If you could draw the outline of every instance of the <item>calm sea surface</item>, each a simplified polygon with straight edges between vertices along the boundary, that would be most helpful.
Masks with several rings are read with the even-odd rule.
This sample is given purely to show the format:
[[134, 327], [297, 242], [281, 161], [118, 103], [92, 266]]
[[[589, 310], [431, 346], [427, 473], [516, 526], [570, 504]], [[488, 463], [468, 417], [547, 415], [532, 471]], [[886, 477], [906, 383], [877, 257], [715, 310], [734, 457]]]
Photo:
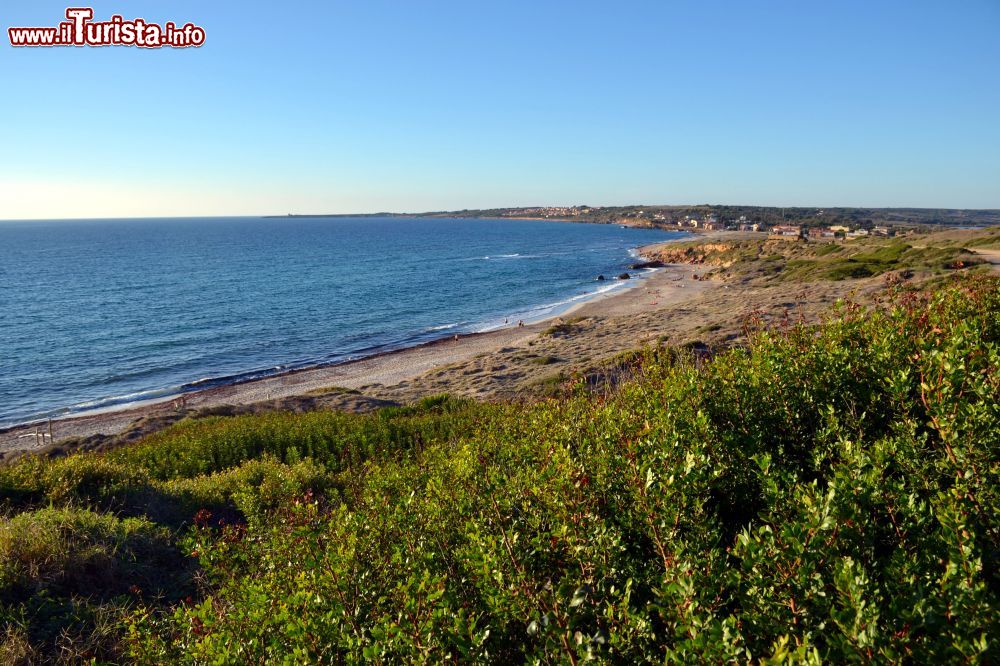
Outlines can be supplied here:
[[311, 365], [337, 362], [458, 333], [488, 330], [504, 323], [547, 316], [602, 290], [620, 288], [620, 282], [595, 282], [596, 274], [617, 275], [630, 262], [630, 249], [678, 235], [674, 233], [596, 225], [532, 221], [372, 218], [267, 219], [252, 218], [26, 222], [0, 222], [0, 425], [151, 398]]

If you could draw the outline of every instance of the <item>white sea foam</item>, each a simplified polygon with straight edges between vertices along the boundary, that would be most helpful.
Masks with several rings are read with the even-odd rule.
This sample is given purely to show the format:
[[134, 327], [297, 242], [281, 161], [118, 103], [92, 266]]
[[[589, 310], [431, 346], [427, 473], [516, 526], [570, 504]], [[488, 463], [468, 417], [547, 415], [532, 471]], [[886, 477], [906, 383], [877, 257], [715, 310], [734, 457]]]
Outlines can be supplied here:
[[541, 258], [544, 256], [553, 256], [551, 255], [526, 254], [518, 253], [510, 253], [512, 254], [490, 255], [480, 257], [484, 260], [513, 259], [524, 259]]
[[[522, 320], [529, 323], [555, 316], [560, 312], [575, 304], [589, 300], [612, 291], [623, 289], [632, 285], [625, 281], [615, 281], [606, 285], [553, 302], [535, 306], [523, 311], [516, 313], [502, 321], [498, 317], [483, 322], [471, 330], [475, 333], [482, 333], [500, 329], [512, 322]], [[655, 272], [656, 269], [649, 269], [649, 272]], [[638, 282], [641, 278], [636, 278], [634, 282]]]
[[172, 387], [170, 388], [135, 392], [76, 404], [69, 408], [70, 411], [79, 411], [103, 407], [109, 405], [125, 404], [170, 395], [178, 391], [181, 387]]
[[136, 392], [89, 401], [84, 402], [43, 414], [42, 416], [64, 416], [70, 414], [93, 412], [135, 404], [153, 400], [168, 398], [183, 393], [180, 385], [166, 388]]

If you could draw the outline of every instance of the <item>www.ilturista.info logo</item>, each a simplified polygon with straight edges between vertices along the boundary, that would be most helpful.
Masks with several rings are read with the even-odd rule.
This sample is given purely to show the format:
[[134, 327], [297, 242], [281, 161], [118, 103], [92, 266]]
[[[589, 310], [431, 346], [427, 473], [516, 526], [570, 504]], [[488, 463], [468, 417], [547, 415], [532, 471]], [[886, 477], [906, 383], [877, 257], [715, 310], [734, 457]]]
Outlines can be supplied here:
[[94, 12], [93, 8], [68, 8], [65, 13], [67, 20], [54, 27], [9, 27], [8, 32], [11, 45], [17, 47], [94, 46], [133, 46], [147, 48], [181, 48], [202, 46], [206, 38], [205, 29], [191, 23], [179, 27], [173, 22], [168, 22], [163, 25], [148, 23], [143, 19], [125, 20], [121, 15], [114, 15], [107, 21], [93, 22]]

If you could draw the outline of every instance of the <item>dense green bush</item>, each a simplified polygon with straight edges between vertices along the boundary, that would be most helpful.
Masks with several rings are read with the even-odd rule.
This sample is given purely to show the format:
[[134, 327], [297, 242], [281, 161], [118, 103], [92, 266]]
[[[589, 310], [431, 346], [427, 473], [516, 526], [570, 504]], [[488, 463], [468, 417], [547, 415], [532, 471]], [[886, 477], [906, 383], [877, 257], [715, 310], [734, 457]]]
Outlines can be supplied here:
[[309, 458], [332, 474], [345, 472], [370, 459], [390, 459], [431, 442], [446, 440], [465, 432], [483, 410], [474, 402], [439, 395], [409, 407], [383, 409], [372, 416], [323, 412], [302, 414], [274, 413], [186, 421], [145, 439], [140, 444], [99, 455], [77, 455], [62, 459], [27, 458], [14, 465], [0, 469], [0, 512], [10, 513], [36, 506], [82, 504], [106, 510], [142, 513], [149, 511], [153, 495], [172, 494], [178, 479], [197, 479], [233, 469], [252, 460], [265, 459], [294, 464]]
[[[955, 281], [933, 293], [899, 292], [884, 308], [865, 310], [844, 304], [821, 326], [755, 332], [747, 345], [704, 362], [666, 348], [649, 350], [629, 365], [635, 378], [597, 396], [579, 387], [537, 405], [485, 405], [441, 399], [367, 416], [320, 414], [241, 417], [180, 425], [131, 448], [100, 456], [20, 463], [0, 473], [0, 493], [13, 526], [38, 514], [21, 512], [43, 503], [146, 516], [143, 525], [175, 506], [175, 542], [198, 573], [185, 600], [141, 594], [117, 607], [119, 660], [143, 663], [538, 662], [822, 662], [987, 663], [998, 659], [1000, 412], [1000, 281], [980, 278]], [[32, 607], [22, 605], [18, 622], [5, 618], [7, 655], [31, 650]], [[49, 580], [18, 573], [24, 586]]]
[[47, 508], [20, 514], [0, 524], [0, 623], [4, 629], [0, 641], [0, 655], [9, 663], [35, 659], [46, 653], [61, 653], [66, 661], [115, 656], [121, 635], [120, 620], [123, 604], [114, 600], [147, 594], [162, 598], [174, 585], [179, 577], [178, 567], [187, 565], [171, 542], [169, 531], [140, 518], [120, 520], [112, 515], [95, 513], [84, 509]]

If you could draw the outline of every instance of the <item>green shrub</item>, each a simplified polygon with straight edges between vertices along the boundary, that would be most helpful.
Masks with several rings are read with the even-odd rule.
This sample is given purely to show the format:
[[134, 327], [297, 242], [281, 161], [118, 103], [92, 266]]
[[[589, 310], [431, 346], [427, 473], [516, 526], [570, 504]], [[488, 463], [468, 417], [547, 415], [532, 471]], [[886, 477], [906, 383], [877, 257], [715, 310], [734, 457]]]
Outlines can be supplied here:
[[425, 450], [413, 459], [371, 463], [349, 491], [352, 503], [327, 510], [314, 500], [293, 504], [275, 521], [234, 542], [203, 528], [190, 536], [211, 581], [204, 602], [171, 615], [144, 609], [132, 621], [133, 654], [139, 660], [318, 660], [553, 662], [598, 658], [620, 662], [790, 660], [947, 662], [990, 659], [997, 637], [997, 434], [1000, 430], [995, 374], [1000, 336], [997, 281], [924, 298], [910, 294], [889, 314], [844, 309], [824, 327], [758, 334], [748, 349], [718, 356], [702, 369], [646, 355], [641, 376], [607, 400], [579, 396], [502, 415], [464, 438]]
[[271, 512], [293, 501], [307, 492], [328, 492], [336, 485], [322, 466], [308, 460], [286, 465], [266, 456], [264, 459], [248, 461], [235, 468], [202, 477], [177, 479], [159, 484], [164, 496], [175, 499], [181, 515], [188, 519], [198, 511], [203, 509], [223, 514], [231, 508], [239, 512], [240, 518], [253, 522], [266, 520]]
[[116, 657], [121, 636], [121, 618], [130, 604], [126, 599], [144, 595], [172, 602], [184, 588], [186, 563], [172, 543], [168, 530], [144, 520], [118, 518], [81, 509], [48, 509], [22, 513], [0, 524], [0, 654], [10, 663], [38, 663], [47, 655], [61, 653], [66, 663]]
[[884, 244], [874, 247], [870, 252], [857, 254], [853, 257], [856, 261], [887, 264], [893, 264], [899, 262], [912, 246], [903, 242], [897, 241], [889, 241]]
[[881, 273], [881, 267], [870, 263], [862, 263], [852, 258], [843, 261], [839, 261], [828, 266], [823, 274], [826, 279], [835, 280], [855, 279], [869, 277]]
[[112, 594], [136, 584], [136, 576], [153, 580], [157, 579], [156, 561], [169, 547], [168, 531], [142, 519], [120, 519], [82, 509], [59, 509], [51, 508], [19, 514], [0, 525], [0, 597], [10, 598], [15, 590], [36, 590], [57, 587], [87, 594], [99, 593]]
[[813, 253], [815, 256], [822, 257], [827, 255], [841, 252], [843, 250], [843, 246], [837, 243], [831, 242], [830, 243], [820, 244], [813, 249]]

